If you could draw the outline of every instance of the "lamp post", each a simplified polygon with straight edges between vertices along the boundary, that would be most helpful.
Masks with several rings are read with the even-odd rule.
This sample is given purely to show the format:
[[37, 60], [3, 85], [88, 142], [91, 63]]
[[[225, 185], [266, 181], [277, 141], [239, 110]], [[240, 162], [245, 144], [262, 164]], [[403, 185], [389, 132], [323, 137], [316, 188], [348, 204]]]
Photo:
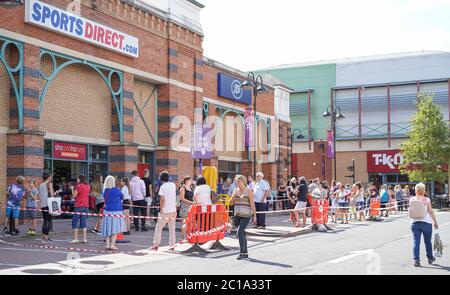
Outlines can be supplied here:
[[337, 176], [336, 147], [336, 121], [339, 119], [345, 119], [345, 117], [342, 113], [340, 107], [333, 108], [333, 106], [329, 105], [331, 106], [328, 106], [326, 111], [323, 115], [323, 117], [330, 117], [331, 119], [331, 127], [333, 131], [333, 150], [334, 170], [334, 178], [337, 182]]
[[12, 9], [17, 7], [23, 5], [23, 0], [0, 0], [0, 7], [6, 8], [8, 9]]
[[[305, 139], [304, 135], [303, 135], [301, 130], [299, 129], [294, 129], [291, 134], [290, 151], [291, 149], [291, 174], [290, 176], [292, 177], [294, 173], [292, 172], [294, 172], [292, 168], [292, 164], [293, 150], [293, 143], [295, 140], [299, 141]], [[298, 134], [298, 135], [295, 134], [299, 133]], [[295, 170], [297, 170], [296, 168]]]
[[256, 171], [256, 165], [257, 157], [256, 153], [257, 147], [256, 139], [257, 129], [257, 114], [256, 110], [257, 104], [256, 105], [257, 99], [257, 95], [260, 93], [264, 93], [268, 92], [268, 90], [264, 84], [262, 76], [258, 75], [256, 77], [253, 72], [249, 72], [246, 81], [243, 82], [241, 88], [248, 87], [252, 89], [253, 96], [253, 100], [254, 124], [254, 137], [253, 141], [254, 145], [254, 155], [253, 172], [253, 176], [255, 176], [257, 172]]

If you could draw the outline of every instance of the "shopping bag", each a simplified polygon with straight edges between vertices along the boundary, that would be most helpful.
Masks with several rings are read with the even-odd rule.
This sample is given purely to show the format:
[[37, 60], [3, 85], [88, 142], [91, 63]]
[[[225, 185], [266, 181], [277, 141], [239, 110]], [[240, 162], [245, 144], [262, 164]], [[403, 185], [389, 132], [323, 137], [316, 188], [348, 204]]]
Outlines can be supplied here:
[[49, 210], [49, 214], [53, 216], [60, 216], [61, 214], [61, 198], [51, 197], [49, 198], [48, 198], [47, 202]]
[[434, 247], [434, 256], [437, 257], [442, 257], [443, 253], [443, 244], [438, 231], [435, 232]]

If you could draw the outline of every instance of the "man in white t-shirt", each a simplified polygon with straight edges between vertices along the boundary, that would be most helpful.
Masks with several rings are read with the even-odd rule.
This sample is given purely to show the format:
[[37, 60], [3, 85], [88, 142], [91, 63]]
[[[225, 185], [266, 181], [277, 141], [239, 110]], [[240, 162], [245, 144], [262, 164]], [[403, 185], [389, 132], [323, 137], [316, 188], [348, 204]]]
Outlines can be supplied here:
[[[266, 205], [268, 197], [269, 197], [271, 190], [269, 183], [264, 179], [264, 174], [259, 171], [256, 175], [257, 182], [254, 188], [254, 199], [256, 211], [259, 212], [267, 211]], [[265, 214], [257, 214], [257, 223], [256, 225], [258, 229], [265, 229], [266, 225], [265, 220]]]
[[176, 187], [174, 183], [169, 181], [169, 173], [165, 171], [160, 174], [160, 179], [162, 184], [159, 191], [160, 199], [160, 207], [161, 209], [158, 217], [162, 219], [158, 219], [155, 231], [153, 243], [151, 250], [157, 251], [159, 246], [161, 242], [161, 236], [163, 228], [169, 223], [169, 246], [172, 247], [175, 245], [176, 241], [176, 223], [175, 223], [177, 214], [176, 201]]

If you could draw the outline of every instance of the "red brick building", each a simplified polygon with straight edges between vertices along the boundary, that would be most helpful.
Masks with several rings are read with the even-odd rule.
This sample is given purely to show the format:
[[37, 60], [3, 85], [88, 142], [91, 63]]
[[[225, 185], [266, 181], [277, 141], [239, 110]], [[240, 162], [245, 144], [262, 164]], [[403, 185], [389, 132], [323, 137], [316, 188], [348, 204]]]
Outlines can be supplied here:
[[[57, 182], [69, 181], [79, 174], [86, 174], [90, 176], [97, 171], [123, 177], [135, 169], [150, 168], [154, 177], [161, 171], [167, 169], [176, 181], [187, 175], [197, 175], [199, 162], [192, 158], [190, 132], [183, 131], [187, 124], [178, 121], [186, 119], [192, 124], [206, 115], [216, 115], [222, 119], [231, 116], [241, 116], [247, 105], [218, 96], [218, 72], [241, 81], [245, 79], [245, 74], [203, 57], [202, 45], [203, 35], [198, 20], [202, 4], [191, 0], [175, 1], [177, 6], [166, 10], [158, 5], [164, 1], [144, 1], [138, 5], [127, 1], [99, 0], [94, 2], [81, 0], [78, 16], [69, 0], [33, 0], [27, 15], [25, 6], [14, 9], [0, 8], [0, 44], [1, 50], [0, 83], [0, 187], [1, 192], [19, 175], [40, 180], [44, 168], [53, 171]], [[280, 84], [268, 85], [269, 92], [258, 96], [258, 119], [272, 128], [267, 132], [258, 127], [266, 136], [266, 152], [258, 152], [258, 170], [264, 171], [274, 187], [278, 179], [285, 178], [291, 173], [284, 167], [290, 167], [290, 123], [287, 117], [278, 124], [275, 97], [278, 90], [288, 94], [290, 90]], [[249, 151], [238, 151], [231, 150], [219, 151], [206, 164], [217, 165], [223, 175], [233, 172], [251, 174], [252, 163]], [[94, 28], [98, 28], [96, 38], [88, 39], [88, 23]], [[131, 43], [113, 48], [122, 39]], [[180, 133], [188, 134], [181, 140], [175, 138]], [[235, 137], [243, 137], [243, 133], [236, 132]]]

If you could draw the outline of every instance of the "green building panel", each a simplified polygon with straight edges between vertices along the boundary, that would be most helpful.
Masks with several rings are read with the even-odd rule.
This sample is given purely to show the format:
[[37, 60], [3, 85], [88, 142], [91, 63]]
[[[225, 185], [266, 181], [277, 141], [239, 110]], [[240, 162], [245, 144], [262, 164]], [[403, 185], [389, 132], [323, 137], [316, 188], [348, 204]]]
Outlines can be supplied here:
[[[326, 140], [326, 132], [330, 127], [330, 120], [322, 116], [326, 109], [330, 105], [331, 99], [331, 88], [336, 86], [336, 64], [323, 64], [321, 65], [290, 67], [283, 67], [256, 71], [260, 74], [269, 74], [281, 81], [287, 86], [297, 91], [302, 90], [312, 89], [311, 100], [311, 118], [312, 140]], [[308, 93], [292, 93], [290, 99], [291, 110], [290, 114], [292, 122], [292, 130], [296, 129], [300, 129], [306, 140], [308, 139]]]

